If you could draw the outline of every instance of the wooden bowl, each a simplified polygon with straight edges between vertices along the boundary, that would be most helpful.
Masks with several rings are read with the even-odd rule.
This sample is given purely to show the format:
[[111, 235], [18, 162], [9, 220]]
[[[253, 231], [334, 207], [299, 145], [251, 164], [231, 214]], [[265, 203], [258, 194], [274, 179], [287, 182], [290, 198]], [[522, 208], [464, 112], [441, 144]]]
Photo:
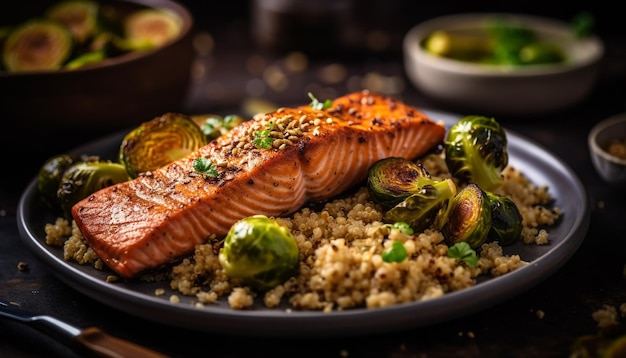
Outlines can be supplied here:
[[[99, 3], [126, 6], [157, 7], [171, 10], [182, 19], [182, 31], [174, 41], [152, 50], [131, 53], [111, 58], [91, 67], [20, 73], [0, 72], [0, 104], [4, 124], [23, 126], [33, 129], [56, 130], [84, 128], [94, 130], [128, 127], [167, 112], [180, 110], [190, 85], [190, 73], [194, 55], [191, 39], [193, 19], [188, 10], [177, 2], [166, 0], [106, 0]], [[34, 9], [39, 2], [21, 2], [31, 9], [16, 9], [13, 18], [18, 19], [43, 13]]]

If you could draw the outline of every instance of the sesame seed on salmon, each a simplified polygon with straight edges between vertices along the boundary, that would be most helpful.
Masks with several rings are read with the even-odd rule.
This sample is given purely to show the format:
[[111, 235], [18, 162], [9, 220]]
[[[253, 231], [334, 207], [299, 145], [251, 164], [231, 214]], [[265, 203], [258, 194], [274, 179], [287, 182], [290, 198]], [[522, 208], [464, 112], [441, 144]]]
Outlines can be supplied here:
[[[335, 99], [329, 108], [320, 111], [308, 106], [285, 108], [253, 117], [189, 155], [150, 173], [144, 173], [135, 179], [105, 188], [78, 202], [72, 209], [72, 215], [88, 244], [108, 267], [123, 277], [130, 279], [146, 271], [158, 268], [193, 252], [196, 245], [224, 236], [235, 222], [245, 217], [257, 214], [277, 217], [291, 214], [308, 202], [324, 200], [334, 197], [364, 181], [370, 166], [379, 159], [393, 156], [415, 159], [442, 143], [445, 131], [443, 124], [435, 122], [417, 109], [390, 97], [361, 90]], [[194, 171], [194, 159], [205, 157], [218, 167], [218, 175], [214, 177]], [[271, 139], [267, 148], [255, 141], [261, 134]]]

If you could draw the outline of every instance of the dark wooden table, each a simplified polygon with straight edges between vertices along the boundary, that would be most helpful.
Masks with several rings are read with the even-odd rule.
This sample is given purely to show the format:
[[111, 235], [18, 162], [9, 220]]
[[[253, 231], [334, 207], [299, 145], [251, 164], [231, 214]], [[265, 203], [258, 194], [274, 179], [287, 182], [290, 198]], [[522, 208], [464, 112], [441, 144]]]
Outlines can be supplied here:
[[[49, 314], [78, 326], [97, 326], [109, 333], [150, 347], [175, 357], [207, 356], [212, 357], [247, 357], [251, 356], [304, 357], [567, 357], [576, 339], [586, 335], [597, 336], [608, 332], [599, 328], [591, 313], [608, 305], [618, 307], [626, 301], [626, 188], [604, 183], [592, 167], [587, 147], [587, 135], [593, 124], [606, 117], [626, 111], [626, 43], [623, 34], [608, 32], [603, 34], [607, 50], [597, 86], [587, 99], [573, 108], [556, 113], [520, 118], [502, 116], [496, 117], [506, 128], [538, 142], [570, 166], [585, 186], [590, 209], [591, 223], [584, 241], [574, 256], [558, 271], [523, 294], [478, 313], [432, 326], [369, 336], [309, 340], [305, 338], [289, 339], [245, 337], [181, 329], [135, 317], [83, 295], [60, 281], [22, 243], [18, 233], [16, 214], [18, 200], [27, 183], [33, 178], [43, 160], [89, 140], [107, 134], [107, 130], [97, 130], [53, 141], [42, 135], [18, 145], [4, 146], [3, 157], [7, 157], [1, 177], [0, 196], [0, 297], [42, 314]], [[436, 104], [415, 90], [404, 76], [402, 59], [398, 51], [370, 54], [311, 57], [302, 72], [285, 72], [289, 85], [285, 90], [272, 90], [261, 73], [250, 70], [251, 60], [263, 59], [263, 68], [284, 64], [285, 55], [255, 48], [245, 19], [227, 26], [223, 21], [217, 29], [204, 24], [215, 42], [209, 53], [199, 57], [199, 62], [206, 71], [199, 75], [182, 110], [189, 113], [210, 112], [222, 114], [245, 113], [241, 105], [264, 82], [263, 100], [282, 105], [309, 103], [305, 93], [310, 90], [325, 98], [351, 91], [354, 78], [378, 80], [370, 83], [372, 87], [392, 83], [392, 95], [420, 108], [450, 111], [449, 107]], [[39, 333], [17, 323], [0, 320], [0, 357], [74, 357], [74, 352]], [[347, 74], [339, 83], [325, 83], [319, 74], [330, 68], [338, 68]], [[625, 331], [626, 318], [620, 318], [616, 331]], [[28, 262], [28, 270], [18, 270], [18, 262]]]

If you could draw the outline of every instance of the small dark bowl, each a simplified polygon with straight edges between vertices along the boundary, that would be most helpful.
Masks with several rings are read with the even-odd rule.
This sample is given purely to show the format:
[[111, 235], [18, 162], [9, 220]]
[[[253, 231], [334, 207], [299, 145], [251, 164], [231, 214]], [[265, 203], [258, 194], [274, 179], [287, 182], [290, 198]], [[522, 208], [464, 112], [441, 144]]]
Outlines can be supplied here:
[[[141, 6], [166, 8], [179, 15], [183, 23], [181, 34], [176, 40], [159, 48], [144, 52], [136, 52], [105, 60], [100, 64], [79, 69], [15, 74], [0, 72], [0, 106], [4, 123], [33, 128], [56, 130], [85, 128], [90, 130], [122, 128], [131, 126], [167, 112], [180, 110], [191, 82], [190, 74], [194, 53], [191, 41], [193, 17], [185, 7], [173, 1], [165, 0], [108, 0], [99, 2], [124, 6]], [[22, 2], [31, 7], [30, 18], [39, 14], [31, 2]], [[25, 9], [16, 9], [15, 18], [25, 17]]]

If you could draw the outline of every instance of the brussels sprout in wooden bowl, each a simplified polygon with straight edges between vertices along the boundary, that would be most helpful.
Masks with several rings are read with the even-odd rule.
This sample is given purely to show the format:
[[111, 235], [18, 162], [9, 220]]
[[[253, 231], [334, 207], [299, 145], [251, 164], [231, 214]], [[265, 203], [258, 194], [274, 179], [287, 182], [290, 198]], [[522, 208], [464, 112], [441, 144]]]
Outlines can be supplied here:
[[190, 83], [190, 70], [194, 55], [191, 39], [193, 19], [188, 10], [177, 2], [166, 0], [56, 0], [15, 3], [11, 10], [0, 15], [0, 49], [2, 53], [0, 60], [0, 106], [3, 116], [3, 122], [43, 129], [83, 128], [90, 129], [107, 129], [127, 127], [147, 120], [166, 112], [180, 110]]

